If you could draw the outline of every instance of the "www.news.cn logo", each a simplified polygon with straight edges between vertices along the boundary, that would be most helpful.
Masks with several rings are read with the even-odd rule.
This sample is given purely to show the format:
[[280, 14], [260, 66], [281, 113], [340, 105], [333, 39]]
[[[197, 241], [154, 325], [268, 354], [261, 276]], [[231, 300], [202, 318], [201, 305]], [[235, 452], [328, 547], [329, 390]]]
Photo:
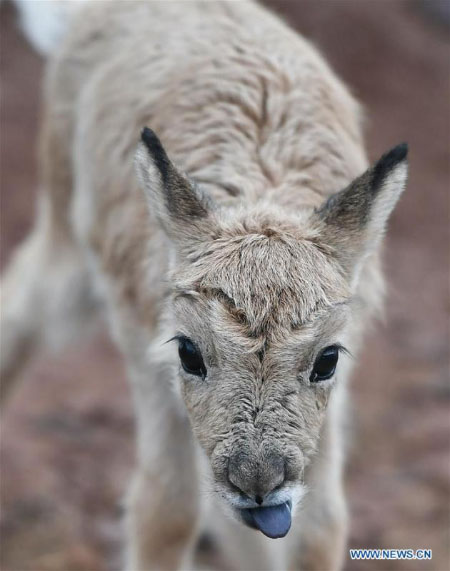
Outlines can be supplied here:
[[432, 559], [432, 549], [419, 549], [415, 550], [411, 549], [350, 549], [349, 551], [351, 560], [396, 560], [400, 559], [407, 560], [427, 560]]

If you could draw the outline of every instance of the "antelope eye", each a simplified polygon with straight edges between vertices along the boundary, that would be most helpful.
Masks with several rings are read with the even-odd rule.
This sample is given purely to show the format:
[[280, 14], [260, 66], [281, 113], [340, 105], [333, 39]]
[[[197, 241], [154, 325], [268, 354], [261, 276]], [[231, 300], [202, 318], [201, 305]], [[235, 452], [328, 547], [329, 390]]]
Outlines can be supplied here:
[[179, 356], [183, 368], [187, 373], [198, 376], [205, 377], [206, 375], [206, 369], [200, 352], [190, 339], [186, 338], [179, 338]]
[[317, 382], [326, 380], [332, 377], [336, 369], [339, 355], [339, 348], [336, 344], [331, 346], [327, 347], [320, 353], [315, 362], [310, 377], [310, 382]]

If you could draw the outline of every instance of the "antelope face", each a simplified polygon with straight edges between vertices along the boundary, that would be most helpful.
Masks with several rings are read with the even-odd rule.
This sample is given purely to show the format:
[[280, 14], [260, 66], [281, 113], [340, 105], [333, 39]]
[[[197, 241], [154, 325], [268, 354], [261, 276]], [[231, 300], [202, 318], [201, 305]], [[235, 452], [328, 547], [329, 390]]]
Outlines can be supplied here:
[[[349, 290], [342, 276], [316, 247], [272, 228], [270, 236], [255, 231], [231, 238], [219, 238], [209, 244], [185, 270], [175, 272], [177, 285], [173, 297], [174, 322], [177, 328], [174, 340], [178, 354], [181, 391], [195, 435], [208, 456], [214, 477], [214, 490], [223, 497], [235, 516], [271, 537], [282, 537], [289, 530], [292, 512], [304, 493], [304, 470], [317, 450], [329, 397], [338, 378], [351, 307]], [[188, 278], [195, 271], [195, 279]]]
[[406, 147], [399, 146], [341, 192], [334, 195], [316, 211], [295, 215], [270, 208], [220, 211], [207, 196], [173, 167], [155, 135], [147, 129], [137, 155], [138, 173], [147, 191], [151, 209], [173, 244], [174, 260], [171, 276], [171, 310], [179, 386], [195, 436], [209, 459], [215, 492], [223, 498], [223, 504], [236, 518], [272, 538], [283, 537], [289, 531], [292, 513], [305, 491], [304, 472], [318, 448], [327, 412], [327, 404], [344, 375], [346, 346], [353, 313], [353, 298], [361, 266], [380, 240], [387, 218], [404, 186], [406, 177]]

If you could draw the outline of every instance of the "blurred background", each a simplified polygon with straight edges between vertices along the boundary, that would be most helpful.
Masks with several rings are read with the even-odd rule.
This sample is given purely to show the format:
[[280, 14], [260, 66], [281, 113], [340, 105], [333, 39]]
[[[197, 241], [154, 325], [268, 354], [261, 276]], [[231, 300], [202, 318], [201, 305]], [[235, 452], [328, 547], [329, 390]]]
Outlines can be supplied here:
[[[349, 548], [432, 548], [433, 560], [426, 562], [396, 561], [347, 561], [346, 570], [423, 570], [444, 571], [450, 569], [449, 534], [450, 426], [449, 349], [449, 268], [450, 54], [449, 33], [450, 5], [448, 1], [301, 0], [284, 2], [267, 0], [266, 4], [283, 16], [292, 26], [314, 42], [365, 107], [367, 144], [371, 160], [405, 139], [410, 145], [410, 180], [406, 192], [392, 218], [385, 247], [385, 265], [389, 288], [385, 321], [369, 335], [352, 384], [353, 402], [352, 438], [347, 473], [347, 484], [352, 523]], [[1, 418], [1, 571], [98, 571], [120, 568], [122, 496], [133, 465], [133, 416], [121, 359], [103, 331], [56, 356], [42, 354], [29, 369]], [[39, 121], [40, 87], [44, 61], [29, 47], [19, 29], [13, 4], [0, 1], [1, 74], [1, 265], [7, 263], [13, 249], [29, 230], [33, 217], [37, 184], [36, 137]]]

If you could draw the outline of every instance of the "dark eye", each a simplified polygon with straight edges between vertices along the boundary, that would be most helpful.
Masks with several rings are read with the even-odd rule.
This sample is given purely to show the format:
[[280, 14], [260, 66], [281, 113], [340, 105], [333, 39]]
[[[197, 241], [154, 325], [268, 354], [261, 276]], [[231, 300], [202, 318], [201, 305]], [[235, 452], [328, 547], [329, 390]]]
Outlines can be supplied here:
[[317, 358], [310, 376], [310, 382], [316, 382], [326, 380], [332, 377], [335, 371], [339, 355], [339, 347], [335, 344], [324, 349]]
[[179, 339], [179, 355], [183, 369], [188, 373], [198, 376], [205, 377], [206, 375], [206, 369], [200, 352], [190, 339], [184, 337]]

